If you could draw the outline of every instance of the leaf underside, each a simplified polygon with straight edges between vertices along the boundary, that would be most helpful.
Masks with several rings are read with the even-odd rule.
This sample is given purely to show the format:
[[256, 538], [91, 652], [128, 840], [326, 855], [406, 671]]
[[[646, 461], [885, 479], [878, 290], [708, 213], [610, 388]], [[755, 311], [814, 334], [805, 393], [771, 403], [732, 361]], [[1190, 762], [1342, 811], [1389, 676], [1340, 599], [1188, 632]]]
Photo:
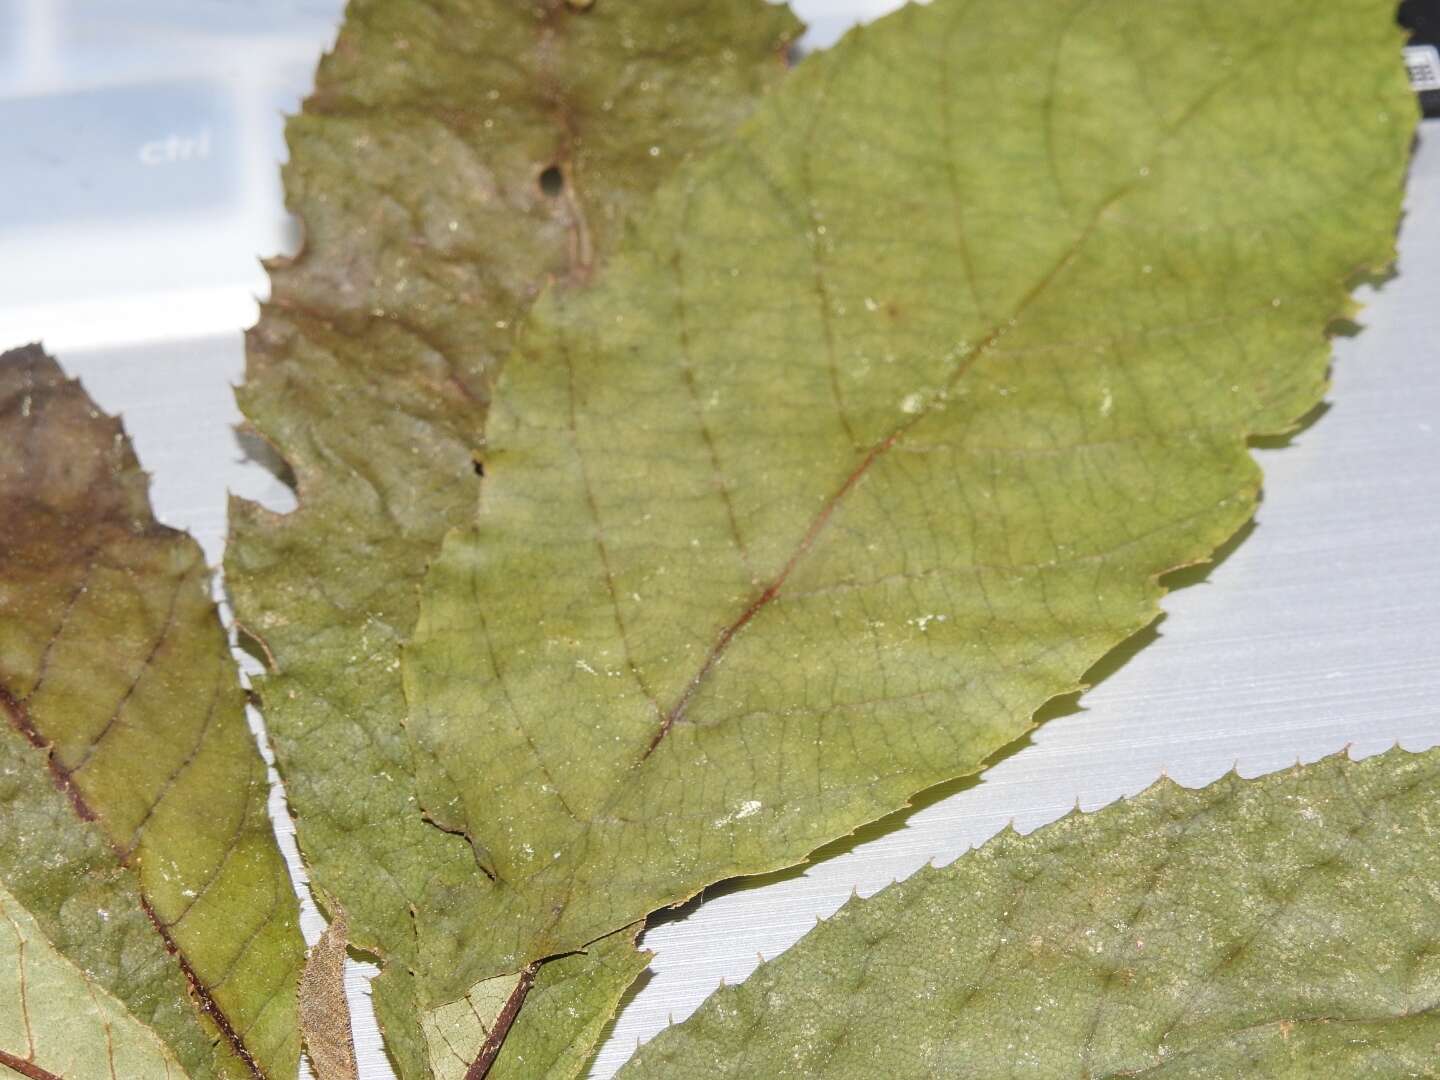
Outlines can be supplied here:
[[329, 923], [307, 958], [299, 986], [299, 1024], [304, 1047], [317, 1080], [356, 1080], [358, 1073], [349, 1006], [345, 991], [345, 962], [348, 943], [348, 920], [343, 909], [332, 901]]
[[472, 517], [490, 380], [511, 346], [517, 322], [547, 282], [561, 290], [583, 287], [655, 185], [689, 154], [723, 137], [783, 73], [783, 53], [797, 26], [786, 10], [753, 0], [717, 5], [691, 0], [628, 0], [581, 10], [565, 1], [447, 0], [422, 5], [355, 0], [302, 113], [288, 123], [287, 203], [306, 223], [306, 248], [296, 259], [271, 263], [272, 297], [247, 341], [247, 377], [237, 396], [250, 423], [277, 448], [295, 472], [300, 509], [282, 518], [244, 501], [234, 503], [225, 570], [239, 620], [264, 653], [271, 673], [257, 685], [312, 879], [346, 908], [354, 943], [383, 957], [374, 1000], [395, 1065], [406, 1079], [428, 1075], [428, 1052], [410, 985], [417, 935], [428, 931], [427, 887], [435, 879], [463, 889], [482, 873], [469, 846], [423, 821], [416, 801], [397, 650], [416, 622], [416, 586], [448, 527]]
[[112, 1080], [185, 1077], [184, 1071], [161, 1037], [152, 1029], [136, 1020], [126, 1007], [66, 959], [44, 933], [34, 917], [0, 885], [0, 969], [6, 973], [0, 989], [0, 1064], [19, 1074], [40, 1069], [39, 1075], [74, 1080], [103, 1077]]
[[1253, 512], [1260, 480], [1246, 438], [1285, 430], [1320, 399], [1329, 362], [1325, 326], [1349, 310], [1348, 276], [1390, 261], [1415, 106], [1403, 77], [1389, 0], [1339, 3], [941, 0], [888, 17], [802, 64], [731, 139], [667, 180], [623, 247], [585, 291], [557, 291], [535, 307], [496, 391], [478, 522], [451, 535], [425, 582], [420, 623], [404, 661], [421, 805], [436, 825], [465, 837], [494, 881], [434, 882], [429, 907], [446, 925], [420, 939], [423, 999], [449, 1002], [478, 980], [572, 949], [722, 878], [783, 867], [938, 782], [970, 772], [1025, 731], [1045, 700], [1075, 690], [1092, 663], [1156, 616], [1164, 571], [1203, 560]]
[[[0, 1050], [71, 1080], [109, 1076], [292, 1077], [298, 1062], [295, 985], [303, 958], [296, 899], [267, 815], [267, 774], [244, 717], [244, 696], [214, 602], [202, 553], [192, 538], [154, 521], [145, 479], [119, 423], [105, 416], [37, 345], [0, 354], [0, 466], [0, 713], [0, 880], [13, 960], [0, 978]], [[105, 1031], [126, 1049], [107, 1066]]]
[[1087, 815], [1078, 812], [1022, 838], [1010, 830], [946, 868], [929, 868], [867, 900], [855, 899], [739, 987], [718, 990], [691, 1019], [656, 1036], [619, 1075], [626, 1080], [738, 1077], [1153, 1077], [1390, 1077], [1432, 1075], [1440, 1050], [1440, 900], [1434, 856], [1440, 835], [1440, 750], [1416, 755], [1397, 750], [1357, 763], [1342, 756], [1249, 781], [1232, 774], [1199, 791], [1163, 781], [1136, 798]]
[[[500, 1014], [522, 976], [488, 980], [465, 997], [427, 1014], [424, 1028], [435, 1080], [463, 1080], [487, 1042], [497, 1048], [487, 1077], [548, 1078], [578, 1075], [589, 1061], [604, 1025], [614, 1012], [624, 991], [649, 962], [650, 954], [636, 951], [633, 942], [641, 927], [637, 924], [592, 943], [585, 953], [557, 958], [541, 965], [522, 1002], [526, 1023], [498, 1032], [488, 1019]], [[477, 1028], [474, 1017], [486, 1017], [486, 1022]]]

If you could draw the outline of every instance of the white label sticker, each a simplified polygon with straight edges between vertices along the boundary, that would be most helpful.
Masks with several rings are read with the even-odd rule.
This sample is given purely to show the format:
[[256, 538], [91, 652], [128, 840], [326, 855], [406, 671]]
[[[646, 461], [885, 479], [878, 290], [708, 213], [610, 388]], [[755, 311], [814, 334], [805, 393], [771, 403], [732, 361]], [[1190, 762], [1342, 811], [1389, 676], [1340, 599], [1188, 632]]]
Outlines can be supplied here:
[[1440, 90], [1440, 52], [1434, 45], [1421, 45], [1404, 47], [1404, 59], [1412, 88], [1416, 91], [1427, 91]]

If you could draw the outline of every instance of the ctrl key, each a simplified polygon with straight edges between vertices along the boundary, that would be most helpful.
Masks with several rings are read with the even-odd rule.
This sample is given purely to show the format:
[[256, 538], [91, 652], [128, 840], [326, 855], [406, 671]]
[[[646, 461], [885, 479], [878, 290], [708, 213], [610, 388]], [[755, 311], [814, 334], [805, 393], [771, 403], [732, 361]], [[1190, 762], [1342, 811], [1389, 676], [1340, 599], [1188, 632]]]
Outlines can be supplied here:
[[6, 133], [5, 163], [0, 172], [0, 227], [39, 226], [75, 222], [117, 222], [139, 218], [174, 217], [191, 212], [213, 212], [237, 200], [242, 168], [236, 119], [226, 87], [189, 81], [131, 85], [0, 100], [0, 130]]

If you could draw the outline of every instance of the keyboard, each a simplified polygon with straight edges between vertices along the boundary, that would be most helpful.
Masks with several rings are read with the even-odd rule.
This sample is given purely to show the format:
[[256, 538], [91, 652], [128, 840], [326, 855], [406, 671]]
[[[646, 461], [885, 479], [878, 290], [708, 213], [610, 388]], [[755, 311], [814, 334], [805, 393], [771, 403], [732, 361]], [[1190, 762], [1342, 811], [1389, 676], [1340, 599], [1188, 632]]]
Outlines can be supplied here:
[[0, 129], [7, 134], [0, 188], [0, 319], [0, 341], [10, 344], [42, 338], [53, 348], [82, 348], [209, 333], [254, 322], [256, 297], [267, 291], [260, 256], [294, 251], [299, 235], [283, 209], [278, 168], [284, 157], [283, 116], [296, 110], [310, 85], [316, 60], [333, 39], [344, 0], [26, 0], [0, 0]]

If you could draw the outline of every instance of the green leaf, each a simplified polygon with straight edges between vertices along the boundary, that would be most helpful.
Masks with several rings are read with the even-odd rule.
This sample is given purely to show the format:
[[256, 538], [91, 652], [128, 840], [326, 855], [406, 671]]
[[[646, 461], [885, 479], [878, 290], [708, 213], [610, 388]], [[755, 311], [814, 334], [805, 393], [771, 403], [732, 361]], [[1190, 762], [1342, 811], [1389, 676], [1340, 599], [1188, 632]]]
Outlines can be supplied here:
[[0, 355], [0, 504], [0, 712], [0, 881], [16, 962], [4, 968], [1, 1015], [27, 1001], [31, 1031], [4, 1026], [0, 1049], [65, 1077], [105, 1076], [103, 1048], [63, 1019], [112, 1028], [135, 1068], [113, 1065], [119, 1076], [268, 1077], [292, 1078], [298, 1063], [295, 986], [303, 958], [295, 896], [267, 815], [267, 774], [244, 717], [244, 695], [214, 603], [201, 550], [189, 536], [158, 524], [151, 514], [144, 475], [118, 422], [106, 417], [37, 345]]
[[424, 585], [421, 620], [404, 662], [423, 808], [438, 826], [465, 836], [496, 883], [476, 896], [437, 883], [430, 907], [448, 923], [421, 938], [424, 1000], [450, 1001], [476, 981], [573, 948], [719, 879], [784, 867], [934, 784], [972, 771], [1028, 729], [1043, 702], [1076, 689], [1089, 666], [1156, 616], [1165, 571], [1203, 560], [1253, 513], [1260, 479], [1246, 438], [1288, 430], [1325, 389], [1328, 322], [1349, 311], [1349, 275], [1390, 261], [1415, 107], [1401, 66], [1390, 0], [1125, 3], [939, 0], [886, 18], [800, 66], [733, 138], [665, 183], [622, 251], [584, 292], [556, 292], [537, 306], [496, 392], [478, 523], [451, 535]]
[[[637, 924], [593, 943], [586, 951], [554, 959], [533, 971], [488, 981], [465, 997], [429, 1013], [424, 1021], [432, 1071], [436, 1080], [464, 1080], [469, 1067], [489, 1048], [490, 1072], [481, 1074], [491, 1080], [578, 1075], [589, 1060], [601, 1032], [629, 985], [647, 965], [651, 954], [634, 950], [634, 939], [642, 927]], [[488, 1018], [507, 1014], [506, 1005], [510, 1006], [506, 1025], [489, 1025]], [[525, 1023], [509, 1028], [523, 1006]], [[487, 1017], [486, 1026], [476, 1027], [475, 1016]]]
[[0, 985], [0, 1048], [0, 1064], [22, 1075], [71, 1080], [122, 1080], [139, 1077], [183, 1078], [185, 1072], [158, 1034], [135, 1019], [126, 1007], [74, 966], [46, 937], [36, 921], [11, 894], [0, 885], [0, 969], [7, 973]]
[[1232, 774], [1201, 790], [1186, 790], [1165, 779], [1136, 798], [1087, 815], [1076, 812], [1023, 838], [1010, 830], [943, 869], [928, 868], [866, 900], [855, 899], [739, 987], [718, 990], [691, 1019], [657, 1037], [619, 1074], [627, 1080], [732, 1077], [992, 1076], [1061, 1077], [1390, 1077], [1430, 1075], [1440, 1052], [1440, 900], [1435, 853], [1440, 834], [1440, 750], [1413, 755], [1398, 749], [1356, 764], [1342, 755], [1250, 781]]
[[[446, 0], [423, 4], [353, 2], [335, 48], [321, 63], [315, 92], [288, 127], [287, 199], [306, 224], [306, 247], [296, 260], [272, 263], [272, 297], [249, 338], [247, 380], [238, 393], [244, 413], [295, 470], [300, 507], [284, 517], [236, 502], [225, 570], [239, 620], [264, 651], [272, 674], [257, 684], [312, 878], [348, 910], [354, 942], [386, 962], [374, 999], [396, 1065], [405, 1078], [427, 1075], [427, 1052], [409, 985], [415, 937], [431, 915], [423, 900], [432, 879], [462, 890], [484, 882], [470, 849], [421, 820], [416, 801], [397, 650], [416, 622], [416, 588], [447, 527], [472, 515], [489, 384], [496, 364], [510, 349], [517, 321], [548, 280], [561, 289], [583, 285], [652, 188], [688, 154], [725, 136], [783, 70], [781, 56], [797, 25], [787, 11], [753, 0], [722, 4], [645, 0], [574, 5], [562, 1]], [[551, 166], [560, 184], [554, 195], [539, 186]]]

